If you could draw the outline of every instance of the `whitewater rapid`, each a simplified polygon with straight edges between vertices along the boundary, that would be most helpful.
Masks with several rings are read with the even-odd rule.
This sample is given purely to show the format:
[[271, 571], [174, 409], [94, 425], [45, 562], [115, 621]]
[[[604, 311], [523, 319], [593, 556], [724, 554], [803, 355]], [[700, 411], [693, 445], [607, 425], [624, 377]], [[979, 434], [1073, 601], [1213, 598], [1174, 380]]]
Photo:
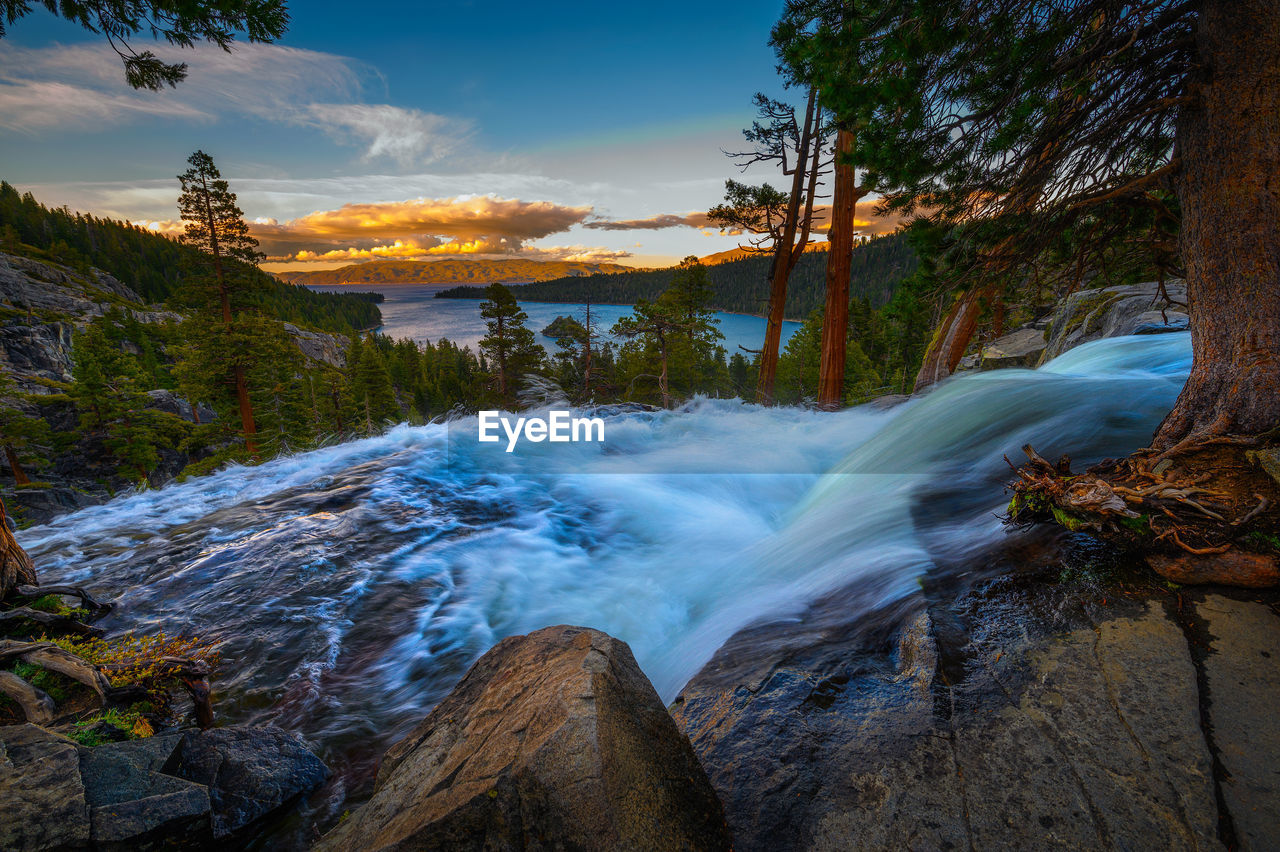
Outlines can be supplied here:
[[122, 603], [102, 625], [110, 629], [193, 634], [222, 643], [224, 663], [215, 680], [221, 713], [236, 721], [275, 722], [301, 731], [340, 765], [349, 749], [383, 747], [427, 713], [478, 656], [502, 637], [561, 622], [595, 627], [627, 641], [663, 698], [669, 700], [731, 634], [758, 619], [787, 617], [824, 593], [856, 585], [870, 606], [911, 594], [925, 573], [1011, 534], [997, 518], [1007, 499], [1001, 488], [1024, 443], [1083, 462], [1142, 446], [1172, 404], [1191, 366], [1188, 334], [1102, 340], [1075, 349], [1040, 370], [1011, 370], [959, 376], [920, 398], [886, 409], [869, 405], [833, 414], [702, 398], [671, 412], [633, 412], [609, 416], [604, 444], [537, 444], [512, 455], [479, 451], [475, 418], [421, 427], [399, 426], [382, 435], [117, 499], [21, 533], [44, 582], [82, 583]]

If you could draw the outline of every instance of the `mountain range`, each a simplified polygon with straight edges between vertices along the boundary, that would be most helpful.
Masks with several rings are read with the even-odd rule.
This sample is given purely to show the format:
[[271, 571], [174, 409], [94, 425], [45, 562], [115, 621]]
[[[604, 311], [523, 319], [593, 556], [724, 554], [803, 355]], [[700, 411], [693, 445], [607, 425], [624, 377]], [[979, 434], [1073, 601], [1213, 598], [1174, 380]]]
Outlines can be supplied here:
[[572, 261], [542, 261], [523, 259], [450, 259], [433, 261], [377, 260], [327, 270], [275, 272], [276, 277], [290, 283], [309, 286], [328, 286], [354, 284], [456, 284], [525, 283], [596, 274], [627, 271], [627, 267], [609, 263]]

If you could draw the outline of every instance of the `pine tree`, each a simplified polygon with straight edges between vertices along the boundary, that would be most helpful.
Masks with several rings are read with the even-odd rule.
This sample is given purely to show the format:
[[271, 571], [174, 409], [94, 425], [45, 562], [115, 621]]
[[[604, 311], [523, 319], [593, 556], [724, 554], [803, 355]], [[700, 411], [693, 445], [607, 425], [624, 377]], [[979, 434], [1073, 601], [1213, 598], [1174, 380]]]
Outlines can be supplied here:
[[50, 429], [45, 420], [30, 415], [19, 405], [19, 394], [11, 377], [0, 366], [0, 439], [7, 462], [16, 485], [26, 485], [31, 482], [23, 465], [34, 465], [43, 463], [49, 447]]
[[[109, 44], [123, 62], [126, 80], [132, 88], [156, 90], [175, 85], [187, 77], [187, 64], [164, 62], [150, 50], [136, 51], [128, 40], [142, 33], [182, 47], [191, 47], [200, 42], [216, 45], [229, 53], [237, 31], [243, 33], [249, 42], [271, 43], [284, 34], [289, 18], [285, 0], [219, 0], [215, 3], [175, 2], [171, 0], [136, 0], [105, 2], [89, 0], [43, 0], [39, 5], [54, 15], [80, 25], [91, 32], [105, 34]], [[5, 0], [0, 6], [0, 39], [6, 35], [6, 29], [31, 11], [33, 6], [25, 0]]]
[[[187, 160], [192, 167], [178, 177], [182, 190], [178, 204], [185, 227], [183, 242], [200, 250], [210, 261], [213, 279], [195, 279], [185, 297], [202, 312], [189, 322], [189, 334], [199, 339], [206, 348], [192, 350], [209, 370], [228, 369], [239, 413], [245, 449], [252, 456], [259, 457], [252, 401], [246, 377], [253, 360], [253, 340], [245, 340], [244, 329], [236, 323], [235, 312], [248, 309], [248, 297], [260, 280], [248, 272], [262, 257], [227, 182], [223, 180], [211, 157], [199, 150]], [[220, 318], [222, 341], [210, 334], [215, 318]]]
[[480, 306], [481, 316], [486, 320], [487, 334], [480, 342], [481, 353], [489, 359], [499, 399], [506, 404], [512, 404], [522, 377], [537, 370], [546, 353], [535, 341], [534, 333], [526, 327], [527, 315], [519, 306], [510, 289], [496, 282], [485, 289], [486, 299]]
[[352, 396], [355, 402], [358, 419], [364, 423], [365, 434], [375, 434], [386, 421], [400, 418], [401, 411], [396, 399], [389, 370], [384, 357], [374, 337], [370, 334], [363, 341], [355, 342], [349, 351], [348, 371]]
[[135, 358], [123, 351], [106, 336], [101, 320], [88, 325], [73, 337], [73, 382], [70, 394], [80, 413], [80, 427], [87, 432], [100, 434], [104, 445], [118, 463], [118, 472], [136, 482], [144, 482], [160, 461], [160, 448], [175, 448], [189, 432], [189, 424], [174, 415], [149, 408], [146, 390], [152, 383]]

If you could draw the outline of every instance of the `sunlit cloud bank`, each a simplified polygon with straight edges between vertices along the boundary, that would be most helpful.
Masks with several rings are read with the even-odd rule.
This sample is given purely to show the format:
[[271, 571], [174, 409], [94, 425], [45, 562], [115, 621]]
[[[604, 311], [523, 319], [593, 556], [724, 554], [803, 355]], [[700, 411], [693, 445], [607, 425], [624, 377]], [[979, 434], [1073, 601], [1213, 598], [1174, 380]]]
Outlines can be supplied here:
[[[716, 229], [703, 212], [663, 214], [631, 219], [609, 219], [598, 216], [591, 206], [463, 194], [452, 198], [421, 198], [395, 202], [353, 203], [288, 220], [260, 216], [250, 222], [250, 229], [272, 264], [314, 264], [359, 263], [374, 260], [425, 260], [444, 257], [495, 257], [516, 255], [531, 259], [611, 262], [633, 256], [628, 249], [583, 245], [543, 245], [538, 242], [579, 228], [585, 231], [648, 231], [669, 228], [693, 228], [708, 236], [745, 236], [740, 230]], [[894, 219], [869, 217], [854, 221], [860, 234], [874, 235], [892, 232], [899, 223]], [[171, 236], [183, 232], [182, 222], [171, 220], [139, 220], [134, 223]], [[814, 237], [827, 232], [827, 222], [815, 223]]]
[[252, 223], [251, 230], [271, 260], [308, 262], [344, 260], [398, 259], [453, 255], [478, 255], [533, 254], [528, 242], [563, 232], [585, 220], [592, 213], [592, 207], [562, 205], [544, 201], [527, 201], [489, 196], [462, 196], [445, 199], [415, 199], [399, 202], [348, 204], [332, 210], [319, 211], [282, 223], [271, 220]]

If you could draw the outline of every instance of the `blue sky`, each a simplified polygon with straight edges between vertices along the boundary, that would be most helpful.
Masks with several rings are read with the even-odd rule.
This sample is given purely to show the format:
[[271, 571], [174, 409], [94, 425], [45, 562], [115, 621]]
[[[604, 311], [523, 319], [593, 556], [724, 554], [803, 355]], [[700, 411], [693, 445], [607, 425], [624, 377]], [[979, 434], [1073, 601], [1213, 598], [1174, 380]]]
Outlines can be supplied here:
[[[724, 179], [740, 175], [720, 149], [738, 150], [756, 90], [782, 93], [767, 40], [781, 0], [743, 0], [730, 6], [685, 1], [637, 4], [466, 2], [434, 3], [308, 1], [291, 3], [292, 24], [277, 46], [241, 46], [229, 57], [214, 49], [157, 51], [188, 60], [191, 74], [176, 90], [155, 94], [128, 90], [118, 61], [100, 39], [39, 9], [11, 27], [0, 54], [0, 176], [45, 202], [175, 228], [176, 174], [196, 147], [212, 153], [273, 259], [318, 268], [378, 257], [516, 254], [538, 258], [569, 257], [651, 265], [732, 248], [739, 238], [715, 233], [696, 215], [721, 199]], [[753, 171], [748, 178], [778, 182], [778, 176]]]

